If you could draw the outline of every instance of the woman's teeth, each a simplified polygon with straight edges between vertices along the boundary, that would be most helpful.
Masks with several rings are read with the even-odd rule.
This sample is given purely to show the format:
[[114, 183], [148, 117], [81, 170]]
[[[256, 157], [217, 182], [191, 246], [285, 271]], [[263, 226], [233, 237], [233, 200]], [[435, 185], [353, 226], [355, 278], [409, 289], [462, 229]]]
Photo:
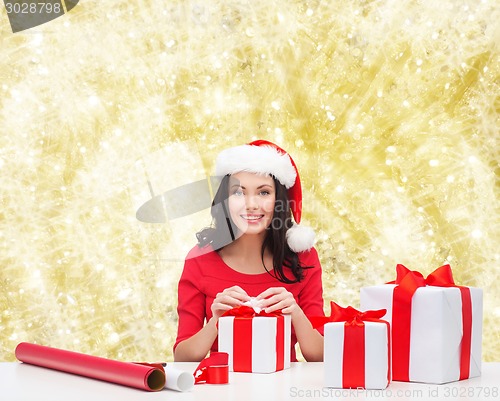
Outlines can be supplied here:
[[244, 219], [249, 220], [257, 220], [263, 217], [263, 215], [254, 216], [250, 216], [246, 215], [248, 216], [240, 216]]

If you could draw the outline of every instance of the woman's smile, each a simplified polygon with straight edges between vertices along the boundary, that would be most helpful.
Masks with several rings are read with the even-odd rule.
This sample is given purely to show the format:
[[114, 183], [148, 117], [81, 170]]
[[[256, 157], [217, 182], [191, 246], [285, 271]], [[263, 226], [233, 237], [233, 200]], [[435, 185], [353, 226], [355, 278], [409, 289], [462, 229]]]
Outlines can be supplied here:
[[241, 215], [241, 217], [245, 220], [250, 223], [254, 223], [259, 221], [263, 219], [264, 218], [264, 214], [248, 214], [244, 215]]

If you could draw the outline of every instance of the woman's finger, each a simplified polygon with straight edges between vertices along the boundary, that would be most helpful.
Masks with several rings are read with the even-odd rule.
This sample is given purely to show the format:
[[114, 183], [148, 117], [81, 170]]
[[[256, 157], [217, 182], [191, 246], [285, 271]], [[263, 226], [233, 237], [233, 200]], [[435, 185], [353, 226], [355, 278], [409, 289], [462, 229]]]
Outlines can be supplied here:
[[264, 299], [260, 301], [259, 305], [261, 308], [265, 308], [275, 304], [279, 302], [283, 299], [283, 296], [280, 294], [278, 294]]
[[267, 298], [273, 295], [281, 293], [284, 291], [287, 291], [282, 287], [270, 287], [264, 291], [255, 298], [258, 300], [262, 300]]
[[247, 301], [250, 300], [250, 296], [240, 287], [238, 286], [234, 286], [224, 290], [223, 293], [225, 293], [231, 296], [236, 299], [243, 301]]
[[276, 303], [264, 308], [265, 313], [269, 313], [284, 309], [285, 308], [290, 306], [291, 305], [284, 301], [279, 301], [281, 302]]

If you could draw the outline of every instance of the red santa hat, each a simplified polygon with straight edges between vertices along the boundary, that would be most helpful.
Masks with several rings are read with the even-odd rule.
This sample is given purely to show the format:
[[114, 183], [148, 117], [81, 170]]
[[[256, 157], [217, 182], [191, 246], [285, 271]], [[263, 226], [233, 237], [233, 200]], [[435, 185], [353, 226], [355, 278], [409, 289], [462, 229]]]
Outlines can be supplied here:
[[287, 190], [292, 214], [295, 221], [294, 225], [287, 231], [286, 236], [289, 247], [295, 252], [300, 252], [308, 250], [314, 245], [315, 234], [311, 228], [299, 225], [301, 219], [302, 207], [302, 192], [300, 178], [297, 168], [293, 160], [287, 152], [275, 144], [265, 140], [257, 140], [248, 144], [226, 149], [219, 154], [216, 161], [216, 176], [223, 176], [243, 171], [274, 176]]

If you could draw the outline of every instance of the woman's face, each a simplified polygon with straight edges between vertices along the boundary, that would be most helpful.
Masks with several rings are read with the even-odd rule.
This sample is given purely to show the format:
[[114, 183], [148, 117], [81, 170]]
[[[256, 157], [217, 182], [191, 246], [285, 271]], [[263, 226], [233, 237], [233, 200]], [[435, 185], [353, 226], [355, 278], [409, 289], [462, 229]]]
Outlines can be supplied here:
[[276, 197], [275, 183], [272, 177], [246, 172], [239, 172], [230, 176], [229, 181], [229, 192], [228, 205], [231, 218], [242, 234], [259, 234], [264, 233], [267, 227], [271, 224], [273, 216]]

